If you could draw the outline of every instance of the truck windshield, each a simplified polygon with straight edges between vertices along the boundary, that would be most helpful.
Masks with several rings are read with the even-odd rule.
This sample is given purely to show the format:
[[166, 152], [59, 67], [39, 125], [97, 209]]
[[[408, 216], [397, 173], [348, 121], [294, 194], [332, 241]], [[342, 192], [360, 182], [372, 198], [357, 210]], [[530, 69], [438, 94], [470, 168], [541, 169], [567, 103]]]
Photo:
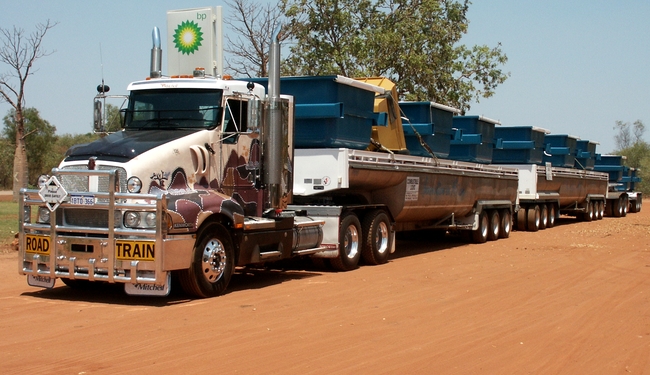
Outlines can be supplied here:
[[222, 95], [222, 90], [190, 89], [160, 89], [158, 90], [136, 90], [131, 92], [128, 109], [125, 110], [125, 129], [130, 130], [161, 129], [214, 128], [220, 124], [222, 111], [221, 103]]

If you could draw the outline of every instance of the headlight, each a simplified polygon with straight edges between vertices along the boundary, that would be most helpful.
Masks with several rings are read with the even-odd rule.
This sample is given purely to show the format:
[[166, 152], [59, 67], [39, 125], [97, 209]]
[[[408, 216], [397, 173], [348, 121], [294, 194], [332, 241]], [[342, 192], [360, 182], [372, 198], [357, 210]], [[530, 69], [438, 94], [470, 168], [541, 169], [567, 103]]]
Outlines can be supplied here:
[[140, 214], [139, 212], [129, 211], [127, 211], [124, 216], [124, 223], [126, 227], [137, 227], [139, 226], [141, 221]]
[[155, 227], [156, 223], [156, 213], [152, 212], [148, 212], [150, 213], [146, 213], [145, 218], [145, 223], [147, 227]]
[[135, 228], [150, 229], [156, 227], [156, 212], [126, 211], [123, 216], [124, 226], [130, 228]]
[[39, 223], [44, 223], [46, 224], [50, 222], [50, 211], [48, 208], [44, 207], [39, 207], [38, 213], [38, 217]]
[[142, 183], [140, 179], [135, 176], [131, 176], [127, 181], [127, 188], [128, 192], [133, 193], [139, 193], [142, 187]]

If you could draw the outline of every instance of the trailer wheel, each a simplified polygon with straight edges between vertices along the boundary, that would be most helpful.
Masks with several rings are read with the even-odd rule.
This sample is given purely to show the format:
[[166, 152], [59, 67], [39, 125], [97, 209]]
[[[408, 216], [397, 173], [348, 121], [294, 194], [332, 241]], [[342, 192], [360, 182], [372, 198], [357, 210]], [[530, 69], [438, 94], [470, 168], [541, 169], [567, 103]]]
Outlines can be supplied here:
[[630, 213], [634, 213], [638, 212], [637, 209], [637, 201], [635, 200], [631, 200], [629, 203], [629, 211]]
[[547, 213], [548, 211], [547, 218], [548, 218], [546, 228], [550, 228], [554, 227], [556, 219], [556, 212], [555, 205], [553, 204], [548, 204], [547, 207]]
[[604, 210], [605, 212], [604, 205], [604, 201], [598, 201], [597, 203], [596, 201], [597, 207], [598, 207], [596, 211], [597, 213], [597, 220], [602, 220], [604, 216]]
[[542, 230], [547, 228], [548, 226], [548, 210], [547, 205], [543, 204], [541, 205], [540, 206], [540, 224], [539, 229]]
[[526, 223], [527, 219], [526, 214], [527, 209], [523, 206], [521, 206], [517, 212], [516, 214], [517, 218], [517, 230], [522, 231], [526, 231]]
[[508, 238], [510, 235], [512, 228], [512, 218], [511, 211], [507, 209], [503, 209], [505, 210], [502, 210], [500, 215], [501, 223], [501, 229], [499, 237], [502, 238]]
[[499, 239], [501, 225], [500, 218], [498, 210], [491, 210], [488, 212], [489, 220], [489, 228], [488, 233], [487, 240], [492, 241]]
[[623, 215], [623, 209], [622, 204], [623, 200], [621, 195], [618, 199], [615, 199], [611, 202], [613, 202], [612, 209], [612, 216], [617, 217], [622, 217]]
[[538, 205], [533, 205], [528, 207], [527, 211], [527, 229], [528, 231], [532, 231], [534, 232], [539, 230], [540, 226], [540, 209]]
[[339, 233], [339, 253], [338, 257], [329, 259], [332, 267], [339, 271], [346, 271], [351, 270], [357, 267], [361, 254], [361, 226], [358, 219], [354, 213], [347, 213], [341, 221]]
[[217, 296], [224, 293], [228, 285], [234, 270], [234, 250], [229, 233], [220, 223], [210, 223], [200, 231], [193, 252], [193, 258], [189, 269], [179, 272], [179, 280], [184, 291], [188, 294], [203, 298]]
[[383, 210], [376, 210], [367, 214], [364, 218], [362, 225], [362, 233], [364, 233], [364, 239], [361, 254], [362, 258], [367, 264], [374, 265], [382, 264], [387, 262], [392, 244], [392, 237], [390, 222], [388, 215]]
[[484, 243], [488, 240], [489, 224], [489, 219], [486, 211], [484, 211], [479, 215], [479, 219], [478, 228], [472, 232], [472, 239], [474, 243]]
[[582, 218], [583, 220], [589, 222], [593, 220], [594, 214], [594, 206], [593, 201], [589, 201], [591, 202], [588, 202], [585, 208], [587, 210], [583, 213]]
[[627, 196], [622, 196], [622, 201], [621, 205], [622, 209], [622, 215], [620, 216], [624, 217], [627, 215], [628, 211], [629, 204], [629, 200]]

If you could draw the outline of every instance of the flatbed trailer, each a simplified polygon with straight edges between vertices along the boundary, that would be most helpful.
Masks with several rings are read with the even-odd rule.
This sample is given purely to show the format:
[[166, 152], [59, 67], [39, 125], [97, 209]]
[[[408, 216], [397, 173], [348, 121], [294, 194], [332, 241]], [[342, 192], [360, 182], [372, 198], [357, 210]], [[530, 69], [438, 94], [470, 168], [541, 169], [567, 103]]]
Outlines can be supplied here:
[[586, 221], [602, 219], [604, 214], [607, 189], [607, 174], [593, 171], [570, 168], [554, 167], [549, 163], [545, 165], [529, 164], [507, 165], [519, 171], [519, 182], [518, 189], [519, 209], [516, 216], [516, 226], [518, 230], [536, 231], [542, 229], [553, 227], [557, 218], [563, 214], [577, 217]]
[[517, 170], [510, 167], [472, 163], [441, 159], [340, 148], [336, 149], [295, 149], [294, 205], [290, 208], [305, 211], [310, 218], [325, 221], [323, 245], [333, 250], [317, 253], [312, 256], [333, 259], [332, 264], [337, 268], [346, 269], [355, 266], [357, 254], [355, 249], [346, 249], [345, 243], [346, 233], [353, 232], [368, 239], [363, 242], [369, 247], [361, 251], [365, 262], [376, 263], [394, 250], [394, 232], [427, 229], [470, 231], [474, 241], [479, 243], [509, 236], [514, 212], [517, 204]]

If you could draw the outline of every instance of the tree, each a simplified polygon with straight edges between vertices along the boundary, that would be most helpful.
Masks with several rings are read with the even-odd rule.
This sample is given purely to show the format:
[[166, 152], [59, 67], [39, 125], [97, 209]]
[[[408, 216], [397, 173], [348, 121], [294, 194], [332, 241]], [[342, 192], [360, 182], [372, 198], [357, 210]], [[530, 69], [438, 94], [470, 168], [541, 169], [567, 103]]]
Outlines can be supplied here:
[[626, 156], [626, 166], [638, 169], [642, 182], [636, 187], [641, 191], [645, 193], [650, 193], [650, 190], [646, 187], [650, 186], [650, 144], [642, 139], [645, 131], [645, 126], [641, 120], [637, 120], [632, 124], [627, 122], [617, 121], [613, 129], [618, 129], [618, 133], [615, 135], [615, 139], [617, 147], [615, 154]]
[[[55, 134], [56, 128], [47, 121], [41, 118], [37, 109], [33, 108], [24, 108], [22, 116], [23, 119], [25, 148], [27, 150], [28, 174], [31, 178], [32, 185], [35, 185], [38, 177], [42, 174], [49, 173], [52, 167], [57, 165], [58, 161], [52, 166], [51, 153], [57, 138]], [[3, 131], [3, 137], [15, 147], [16, 136], [18, 129], [16, 118], [15, 111], [13, 108], [3, 119], [4, 126]]]
[[2, 46], [0, 50], [0, 61], [9, 66], [9, 72], [0, 75], [0, 99], [10, 104], [14, 110], [14, 120], [16, 125], [15, 142], [15, 150], [13, 168], [13, 198], [17, 201], [20, 188], [28, 186], [28, 172], [27, 153], [25, 139], [26, 135], [23, 108], [25, 103], [24, 90], [27, 78], [33, 74], [33, 65], [38, 59], [51, 53], [44, 50], [42, 46], [43, 39], [48, 31], [56, 25], [48, 20], [44, 23], [40, 23], [36, 26], [36, 30], [27, 37], [23, 29], [14, 27], [10, 29], [0, 28], [0, 39], [2, 39]]
[[499, 44], [495, 47], [458, 45], [468, 26], [467, 13], [470, 1], [435, 0], [283, 0], [282, 5], [289, 22], [289, 31], [295, 42], [290, 48], [291, 54], [286, 61], [288, 67], [283, 74], [305, 75], [340, 74], [348, 76], [385, 76], [397, 84], [400, 99], [415, 100], [431, 100], [467, 111], [470, 107], [470, 101], [492, 96], [497, 86], [505, 81], [509, 75], [499, 68], [508, 61]]
[[645, 126], [640, 120], [636, 120], [632, 125], [628, 122], [623, 122], [618, 119], [615, 123], [614, 130], [617, 130], [619, 132], [615, 135], [615, 139], [617, 150], [622, 150], [630, 147], [636, 143], [642, 142], [642, 137], [645, 131]]
[[267, 68], [269, 58], [268, 53], [272, 35], [279, 24], [282, 14], [279, 8], [270, 4], [263, 5], [254, 3], [248, 3], [244, 0], [227, 0], [225, 1], [232, 11], [231, 16], [224, 19], [224, 23], [230, 27], [233, 33], [225, 35], [227, 42], [224, 51], [234, 56], [232, 60], [226, 59], [226, 69], [232, 71], [236, 76], [245, 77], [264, 77], [268, 75]]

